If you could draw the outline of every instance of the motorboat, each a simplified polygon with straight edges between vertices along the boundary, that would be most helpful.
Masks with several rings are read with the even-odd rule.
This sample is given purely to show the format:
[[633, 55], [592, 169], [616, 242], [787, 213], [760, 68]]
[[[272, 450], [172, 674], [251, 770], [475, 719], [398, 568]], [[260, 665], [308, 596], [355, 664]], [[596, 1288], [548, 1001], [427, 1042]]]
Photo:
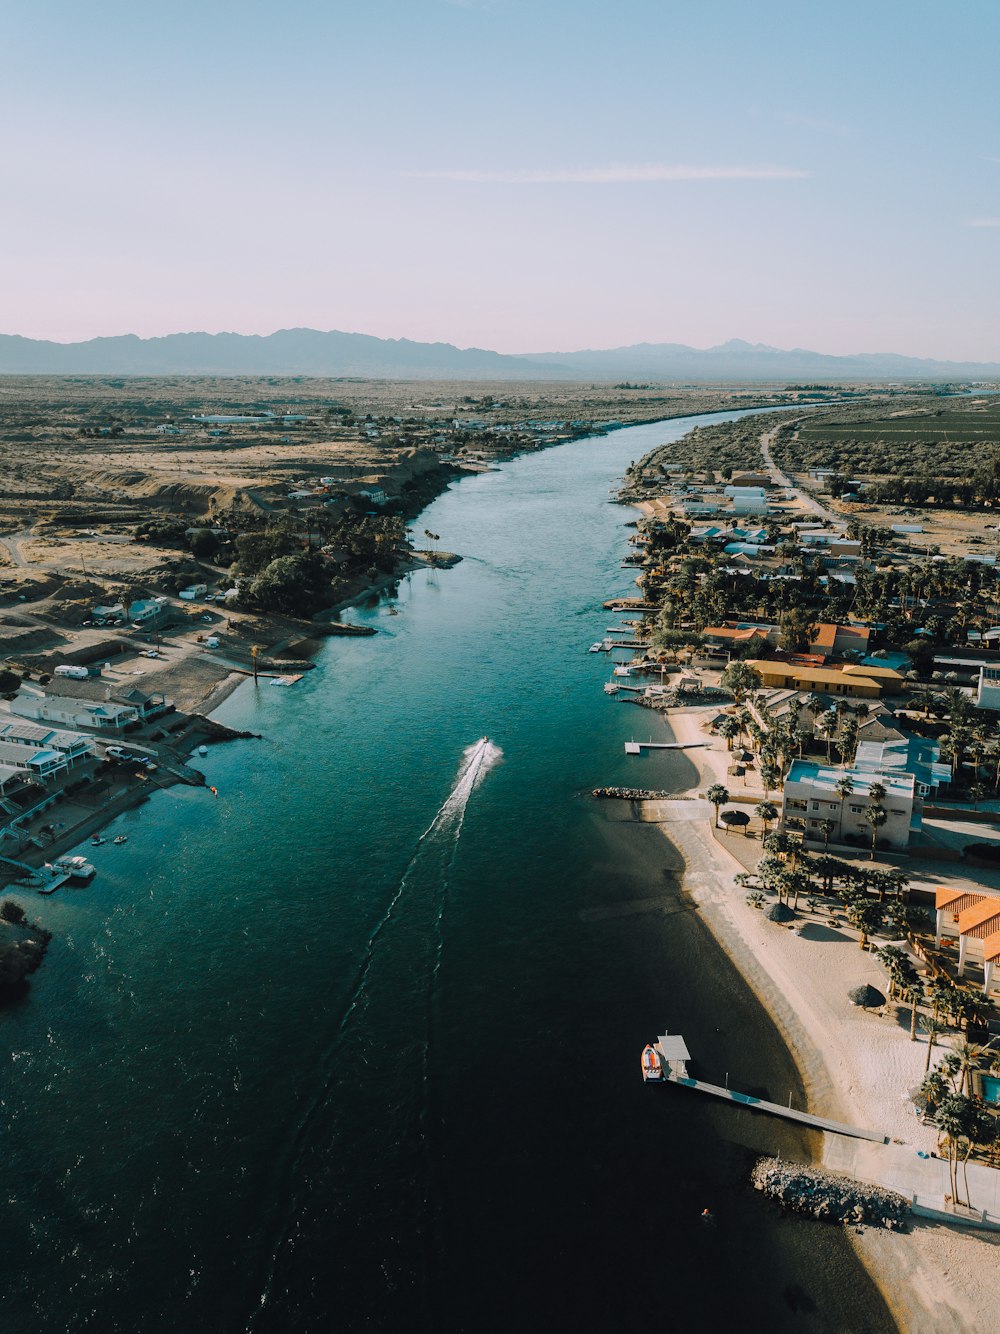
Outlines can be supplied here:
[[67, 872], [71, 880], [86, 883], [93, 879], [96, 874], [96, 868], [81, 855], [65, 855], [55, 858], [51, 866], [59, 873]]
[[120, 845], [125, 844], [128, 840], [128, 836], [124, 834], [119, 834], [121, 835], [116, 836], [112, 841], [114, 845]]
[[99, 834], [95, 834], [91, 839], [91, 846], [97, 847], [103, 845], [107, 840]]
[[641, 1060], [643, 1081], [662, 1081], [663, 1075], [658, 1055], [653, 1045], [648, 1044], [643, 1050]]
[[598, 653], [602, 651], [602, 644], [599, 640], [591, 645], [588, 651], [592, 653]]

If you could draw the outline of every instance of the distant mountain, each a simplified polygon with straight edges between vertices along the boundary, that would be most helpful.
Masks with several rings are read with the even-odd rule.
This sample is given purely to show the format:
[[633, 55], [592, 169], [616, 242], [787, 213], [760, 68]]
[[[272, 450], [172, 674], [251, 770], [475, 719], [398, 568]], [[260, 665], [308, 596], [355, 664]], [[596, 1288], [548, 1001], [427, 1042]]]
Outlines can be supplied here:
[[411, 379], [500, 380], [561, 379], [569, 380], [701, 382], [724, 381], [935, 380], [992, 379], [1000, 377], [1000, 363], [973, 363], [927, 360], [886, 353], [833, 356], [802, 349], [785, 350], [735, 339], [706, 350], [670, 343], [560, 353], [502, 354], [489, 350], [333, 331], [290, 329], [264, 336], [227, 333], [183, 333], [147, 339], [126, 335], [65, 344], [0, 334], [0, 374], [143, 375], [286, 375]]
[[575, 352], [526, 354], [534, 363], [567, 369], [582, 378], [598, 380], [632, 379], [682, 381], [743, 381], [910, 380], [994, 379], [1000, 376], [1000, 363], [962, 363], [920, 359], [889, 353], [877, 353], [834, 356], [801, 349], [785, 350], [735, 339], [704, 350], [678, 344], [641, 344], [609, 350], [591, 350]]
[[572, 371], [534, 365], [530, 359], [516, 358], [480, 348], [460, 349], [448, 343], [424, 343], [403, 339], [382, 339], [362, 334], [289, 328], [264, 336], [227, 333], [183, 333], [146, 339], [131, 335], [97, 338], [85, 342], [65, 344], [0, 334], [0, 374], [229, 375], [290, 375], [380, 378], [501, 379], [576, 378]]

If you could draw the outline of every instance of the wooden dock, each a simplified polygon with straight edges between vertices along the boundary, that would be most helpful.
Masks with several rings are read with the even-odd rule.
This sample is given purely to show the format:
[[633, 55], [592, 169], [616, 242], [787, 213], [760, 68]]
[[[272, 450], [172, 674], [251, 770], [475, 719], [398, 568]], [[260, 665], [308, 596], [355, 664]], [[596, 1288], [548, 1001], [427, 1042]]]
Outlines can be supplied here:
[[[646, 742], [638, 742], [633, 740], [625, 743], [625, 753], [629, 755], [639, 755], [644, 750], [675, 750], [704, 747], [706, 742], [669, 742], [655, 743], [650, 740]], [[618, 687], [622, 689], [629, 689], [629, 687]]]
[[867, 1140], [879, 1144], [889, 1143], [889, 1137], [881, 1133], [850, 1125], [785, 1106], [692, 1078], [679, 1076], [671, 1072], [661, 1060], [662, 1081], [693, 1089], [740, 1106], [804, 1124], [812, 1128], [857, 1139]]

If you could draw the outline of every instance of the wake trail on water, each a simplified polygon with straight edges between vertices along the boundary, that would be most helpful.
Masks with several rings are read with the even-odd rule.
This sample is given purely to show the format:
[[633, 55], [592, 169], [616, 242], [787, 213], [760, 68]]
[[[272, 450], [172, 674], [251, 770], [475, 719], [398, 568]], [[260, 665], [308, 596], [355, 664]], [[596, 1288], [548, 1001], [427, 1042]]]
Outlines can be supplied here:
[[[417, 841], [416, 848], [388, 904], [372, 928], [363, 947], [361, 958], [345, 1007], [336, 1024], [331, 1039], [321, 1056], [322, 1079], [316, 1092], [305, 1107], [293, 1133], [282, 1175], [288, 1180], [297, 1178], [315, 1121], [326, 1104], [335, 1082], [333, 1064], [336, 1056], [364, 1004], [379, 954], [379, 942], [410, 889], [417, 889], [432, 879], [437, 896], [431, 929], [433, 961], [429, 977], [428, 1006], [432, 1002], [440, 967], [443, 944], [442, 924], [447, 900], [448, 884], [469, 802], [486, 774], [502, 759], [503, 751], [486, 737], [465, 748], [453, 788]], [[283, 1225], [279, 1227], [265, 1266], [266, 1277], [257, 1309], [246, 1325], [250, 1331], [271, 1297], [278, 1257], [287, 1240], [300, 1205], [299, 1195], [293, 1192]], [[427, 1046], [425, 1042], [423, 1059], [421, 1123], [426, 1116]]]

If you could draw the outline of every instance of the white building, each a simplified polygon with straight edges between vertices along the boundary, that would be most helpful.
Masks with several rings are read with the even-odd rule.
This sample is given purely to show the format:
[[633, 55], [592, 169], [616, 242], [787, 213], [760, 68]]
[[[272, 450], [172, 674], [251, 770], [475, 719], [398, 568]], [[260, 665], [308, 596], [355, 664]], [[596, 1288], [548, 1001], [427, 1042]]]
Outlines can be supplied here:
[[1000, 666], [989, 666], [984, 664], [980, 669], [980, 674], [976, 702], [976, 707], [1000, 711]]
[[63, 755], [70, 768], [97, 756], [91, 738], [76, 732], [39, 726], [29, 722], [12, 721], [0, 723], [0, 741], [20, 745], [30, 750], [51, 750]]
[[[872, 806], [871, 789], [878, 784], [886, 790], [881, 804], [886, 813], [886, 822], [877, 830], [877, 845], [897, 850], [906, 850], [912, 833], [920, 830], [922, 809], [914, 775], [899, 770], [871, 771], [854, 768], [839, 768], [796, 758], [785, 781], [782, 800], [782, 829], [802, 829], [805, 842], [826, 844], [823, 821], [832, 820], [835, 826], [830, 842], [870, 846], [873, 832], [865, 813]], [[844, 780], [851, 781], [852, 791], [843, 797], [837, 790], [837, 784]]]
[[70, 728], [87, 728], [102, 732], [120, 732], [129, 724], [140, 720], [137, 708], [110, 701], [97, 701], [54, 694], [49, 695], [23, 684], [18, 694], [10, 703], [11, 712], [23, 718], [54, 723]]

